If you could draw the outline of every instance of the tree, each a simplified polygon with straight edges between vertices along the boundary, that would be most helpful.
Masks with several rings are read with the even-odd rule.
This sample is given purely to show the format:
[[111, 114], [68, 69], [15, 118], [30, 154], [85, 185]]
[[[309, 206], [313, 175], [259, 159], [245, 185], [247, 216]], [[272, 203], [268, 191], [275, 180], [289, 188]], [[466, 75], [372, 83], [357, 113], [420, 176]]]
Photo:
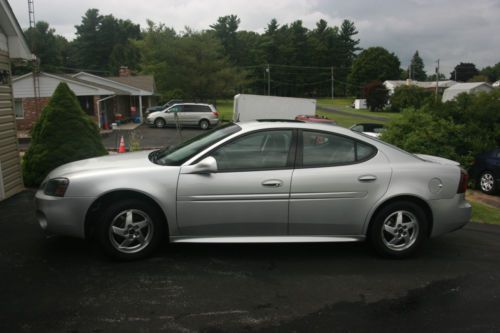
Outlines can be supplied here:
[[234, 64], [237, 64], [239, 59], [239, 54], [241, 51], [238, 46], [237, 31], [240, 23], [240, 19], [235, 15], [229, 15], [225, 16], [219, 17], [215, 24], [210, 25], [210, 28], [214, 30], [215, 34], [220, 41], [224, 49], [225, 53]]
[[67, 163], [78, 160], [103, 155], [107, 153], [102, 143], [97, 126], [83, 111], [75, 95], [65, 83], [60, 83], [53, 94], [51, 99], [33, 128], [31, 143], [23, 159], [23, 177], [26, 186], [33, 187], [38, 186], [52, 169]]
[[141, 66], [144, 73], [155, 75], [158, 90], [165, 96], [206, 100], [220, 97], [233, 95], [238, 87], [245, 83], [245, 72], [239, 70], [232, 65], [224, 55], [223, 48], [217, 37], [212, 32], [195, 32], [190, 30], [181, 36], [176, 34], [174, 30], [161, 25], [157, 25], [149, 20], [148, 28], [144, 33], [144, 39], [136, 44], [141, 50], [142, 61]]
[[51, 72], [59, 72], [61, 71], [60, 67], [64, 66], [65, 62], [65, 55], [67, 48], [67, 40], [63, 37], [55, 34], [55, 30], [49, 27], [48, 23], [44, 21], [38, 21], [35, 26], [24, 31], [29, 47], [30, 45], [31, 50], [38, 58], [41, 70]]
[[488, 82], [489, 78], [485, 75], [478, 74], [469, 79], [468, 82]]
[[427, 101], [429, 97], [433, 95], [431, 91], [419, 87], [414, 85], [404, 85], [396, 88], [392, 96], [390, 97], [391, 111], [398, 112], [405, 109], [409, 108], [413, 108], [418, 109], [424, 105]]
[[484, 68], [480, 71], [480, 74], [488, 77], [488, 81], [490, 82], [494, 82], [500, 79], [500, 62], [499, 62], [493, 66], [488, 66]]
[[100, 16], [98, 9], [89, 9], [82, 18], [81, 24], [76, 26], [76, 39], [72, 42], [73, 50], [72, 55], [72, 60], [77, 67], [99, 71], [106, 71], [116, 74], [120, 66], [125, 65], [132, 69], [137, 69], [139, 61], [138, 59], [139, 51], [134, 49], [134, 44], [129, 40], [136, 40], [141, 38], [140, 26], [127, 20], [116, 19], [113, 15]]
[[455, 67], [454, 71], [450, 73], [450, 79], [454, 80], [458, 82], [467, 82], [473, 77], [479, 74], [479, 72], [476, 67], [473, 63], [462, 63], [462, 62], [456, 66]]
[[400, 62], [398, 58], [394, 53], [390, 53], [385, 49], [381, 47], [371, 47], [361, 52], [358, 57], [354, 60], [349, 78], [350, 89], [352, 94], [356, 95], [360, 95], [360, 88], [364, 86], [369, 82], [376, 80], [383, 82], [384, 80], [399, 79], [400, 75]]
[[425, 81], [427, 77], [427, 76], [424, 69], [424, 64], [422, 59], [419, 55], [418, 49], [413, 56], [410, 65], [410, 69], [409, 67], [410, 74], [409, 78], [413, 80], [420, 81]]
[[365, 86], [363, 90], [364, 90], [364, 95], [367, 101], [368, 108], [372, 111], [378, 111], [383, 109], [387, 105], [388, 99], [388, 91], [385, 87], [382, 82], [378, 81], [372, 81]]

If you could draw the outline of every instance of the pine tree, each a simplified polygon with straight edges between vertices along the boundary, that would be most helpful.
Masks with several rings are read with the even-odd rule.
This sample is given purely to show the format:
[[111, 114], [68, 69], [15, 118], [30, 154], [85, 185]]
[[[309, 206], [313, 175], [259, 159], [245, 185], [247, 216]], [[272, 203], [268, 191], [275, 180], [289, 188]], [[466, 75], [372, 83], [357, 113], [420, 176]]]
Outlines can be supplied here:
[[65, 83], [60, 83], [56, 89], [49, 103], [42, 112], [32, 131], [32, 137], [30, 146], [23, 159], [23, 178], [26, 186], [38, 186], [52, 169], [70, 162], [97, 156], [105, 155], [106, 151], [101, 141], [97, 126], [83, 111], [75, 95]]
[[413, 56], [411, 61], [410, 68], [409, 78], [413, 80], [420, 81], [424, 81], [428, 78], [424, 69], [424, 64], [422, 59], [419, 55], [418, 49]]

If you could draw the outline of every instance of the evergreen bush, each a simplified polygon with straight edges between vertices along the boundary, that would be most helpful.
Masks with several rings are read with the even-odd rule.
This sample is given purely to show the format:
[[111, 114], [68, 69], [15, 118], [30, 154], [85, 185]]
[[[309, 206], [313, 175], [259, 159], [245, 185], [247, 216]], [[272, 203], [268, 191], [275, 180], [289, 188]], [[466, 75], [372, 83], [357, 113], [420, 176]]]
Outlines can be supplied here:
[[34, 187], [39, 186], [48, 173], [55, 168], [64, 164], [78, 160], [99, 156], [107, 154], [101, 140], [98, 128], [91, 118], [83, 111], [75, 95], [65, 83], [60, 83], [56, 89], [49, 103], [43, 110], [38, 120], [32, 129], [30, 146], [23, 159], [23, 174], [24, 182], [27, 187]]

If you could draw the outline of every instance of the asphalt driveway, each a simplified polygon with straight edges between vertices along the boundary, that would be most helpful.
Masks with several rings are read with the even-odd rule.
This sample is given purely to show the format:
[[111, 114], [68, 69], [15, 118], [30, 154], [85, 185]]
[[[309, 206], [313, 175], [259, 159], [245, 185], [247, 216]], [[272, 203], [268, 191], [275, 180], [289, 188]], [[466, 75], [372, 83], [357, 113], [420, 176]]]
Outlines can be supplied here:
[[31, 192], [25, 192], [0, 203], [0, 226], [3, 235], [0, 250], [0, 332], [290, 332], [500, 332], [500, 227], [472, 223], [462, 230], [428, 242], [420, 256], [409, 260], [386, 260], [378, 258], [363, 244], [233, 245], [196, 245], [182, 244], [165, 246], [155, 257], [138, 262], [118, 263], [103, 257], [94, 245], [82, 240], [58, 237], [46, 237], [36, 223]]

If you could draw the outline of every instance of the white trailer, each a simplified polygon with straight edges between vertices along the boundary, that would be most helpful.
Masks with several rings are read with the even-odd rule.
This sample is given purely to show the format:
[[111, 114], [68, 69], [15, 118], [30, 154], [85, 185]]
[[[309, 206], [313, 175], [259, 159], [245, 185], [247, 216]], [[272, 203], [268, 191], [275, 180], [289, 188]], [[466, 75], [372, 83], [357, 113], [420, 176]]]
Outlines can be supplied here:
[[295, 119], [296, 116], [301, 115], [314, 115], [316, 110], [316, 99], [310, 99], [281, 97], [241, 94], [239, 94], [234, 97], [234, 104], [233, 121], [245, 121], [261, 119]]
[[354, 108], [359, 110], [360, 109], [366, 109], [367, 107], [367, 103], [366, 99], [355, 99], [354, 104]]

